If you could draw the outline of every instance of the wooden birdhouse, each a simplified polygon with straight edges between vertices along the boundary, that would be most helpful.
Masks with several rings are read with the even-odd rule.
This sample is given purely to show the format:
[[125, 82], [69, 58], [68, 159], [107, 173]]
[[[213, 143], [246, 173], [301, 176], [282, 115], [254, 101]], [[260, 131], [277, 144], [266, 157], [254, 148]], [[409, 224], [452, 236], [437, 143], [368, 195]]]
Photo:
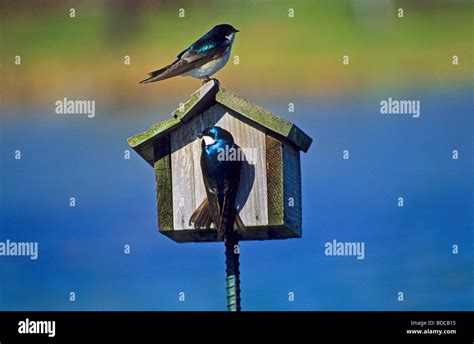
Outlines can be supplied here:
[[300, 151], [307, 152], [313, 140], [295, 125], [236, 95], [211, 80], [193, 94], [191, 99], [174, 111], [172, 118], [151, 127], [151, 129], [128, 139], [129, 145], [154, 168], [156, 177], [159, 232], [178, 242], [216, 241], [218, 231], [214, 228], [204, 229], [196, 229], [189, 223], [190, 217], [206, 196], [200, 165], [201, 141], [197, 136], [206, 128], [217, 125], [229, 131], [242, 152], [241, 157], [243, 161], [236, 203], [239, 214], [246, 228], [238, 232], [239, 240], [256, 240], [277, 239], [301, 237], [302, 227]]

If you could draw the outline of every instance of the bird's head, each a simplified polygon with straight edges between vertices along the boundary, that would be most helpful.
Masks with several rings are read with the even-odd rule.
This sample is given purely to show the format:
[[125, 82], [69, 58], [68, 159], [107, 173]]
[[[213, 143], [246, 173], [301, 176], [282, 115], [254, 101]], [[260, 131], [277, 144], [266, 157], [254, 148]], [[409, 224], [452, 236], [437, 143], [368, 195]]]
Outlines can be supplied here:
[[230, 41], [232, 42], [235, 36], [235, 32], [236, 33], [240, 31], [238, 30], [231, 25], [229, 24], [220, 24], [216, 26], [211, 30], [214, 35], [218, 37], [224, 37]]
[[206, 146], [210, 146], [214, 144], [219, 141], [219, 142], [223, 142], [229, 144], [233, 144], [234, 140], [232, 136], [229, 132], [222, 128], [217, 126], [211, 126], [213, 127], [206, 128], [198, 137], [203, 139], [204, 145]]

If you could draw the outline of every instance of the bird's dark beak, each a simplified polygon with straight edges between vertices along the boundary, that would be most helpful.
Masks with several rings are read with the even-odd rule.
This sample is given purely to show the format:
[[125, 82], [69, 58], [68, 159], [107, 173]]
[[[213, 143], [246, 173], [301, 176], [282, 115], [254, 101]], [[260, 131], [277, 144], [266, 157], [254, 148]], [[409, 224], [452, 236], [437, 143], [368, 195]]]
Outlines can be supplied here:
[[235, 32], [240, 32], [240, 30], [236, 29], [235, 28]]

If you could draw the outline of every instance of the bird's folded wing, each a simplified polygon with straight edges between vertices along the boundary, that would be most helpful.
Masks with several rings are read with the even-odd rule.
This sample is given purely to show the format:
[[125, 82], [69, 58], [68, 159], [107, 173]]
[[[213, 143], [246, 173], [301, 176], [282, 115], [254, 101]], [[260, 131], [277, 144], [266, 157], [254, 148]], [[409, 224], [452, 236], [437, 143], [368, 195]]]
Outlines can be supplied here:
[[147, 81], [149, 82], [162, 80], [170, 78], [174, 76], [180, 75], [185, 73], [191, 70], [199, 67], [203, 65], [212, 60], [222, 56], [227, 48], [225, 45], [221, 47], [216, 47], [212, 49], [201, 52], [197, 50], [189, 50], [182, 54], [180, 58], [176, 60], [170, 65], [163, 68], [159, 70], [149, 73], [150, 77]]
[[229, 43], [225, 40], [221, 40], [217, 39], [214, 35], [209, 32], [203, 36], [196, 41], [187, 48], [177, 55], [177, 59], [181, 59], [183, 55], [192, 50], [195, 50], [200, 52], [204, 52], [211, 49], [215, 48], [221, 45], [226, 45]]

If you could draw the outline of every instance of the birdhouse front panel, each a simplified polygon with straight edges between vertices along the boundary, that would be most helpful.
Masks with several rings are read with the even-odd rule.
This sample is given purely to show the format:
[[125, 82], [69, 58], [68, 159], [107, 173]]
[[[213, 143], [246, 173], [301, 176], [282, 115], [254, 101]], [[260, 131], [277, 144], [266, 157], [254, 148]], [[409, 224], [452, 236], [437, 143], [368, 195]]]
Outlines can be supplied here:
[[264, 226], [268, 225], [265, 133], [254, 126], [250, 123], [246, 123], [238, 114], [222, 105], [217, 103], [193, 118], [171, 133], [171, 159], [173, 206], [174, 211], [173, 230], [195, 230], [189, 223], [190, 217], [206, 196], [200, 164], [201, 150], [201, 140], [197, 137], [204, 129], [213, 126], [218, 126], [229, 131], [232, 135], [236, 144], [240, 147], [240, 151], [234, 152], [229, 152], [227, 158], [232, 158], [231, 154], [243, 162], [236, 204], [240, 216], [245, 225], [249, 227]]

